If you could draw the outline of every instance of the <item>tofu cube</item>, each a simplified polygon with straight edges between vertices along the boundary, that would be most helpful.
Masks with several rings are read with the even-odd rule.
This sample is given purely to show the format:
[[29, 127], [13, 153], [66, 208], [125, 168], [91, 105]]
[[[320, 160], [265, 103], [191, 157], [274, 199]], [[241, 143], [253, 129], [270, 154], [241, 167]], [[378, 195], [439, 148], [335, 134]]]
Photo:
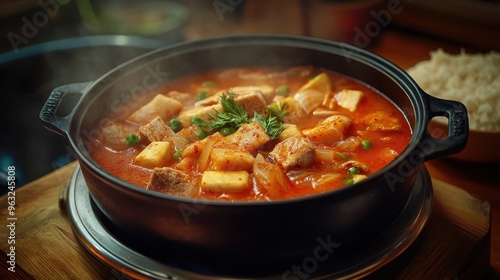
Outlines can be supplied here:
[[134, 164], [147, 168], [152, 168], [165, 166], [168, 161], [172, 158], [171, 147], [170, 142], [151, 142], [148, 146], [135, 157], [133, 161]]
[[239, 151], [231, 149], [218, 148], [214, 148], [211, 153], [211, 159], [207, 170], [231, 171], [251, 171], [255, 160], [251, 153], [244, 151]]
[[236, 192], [245, 190], [251, 188], [249, 172], [245, 171], [204, 171], [201, 182], [201, 187], [203, 190], [214, 191], [219, 191]]

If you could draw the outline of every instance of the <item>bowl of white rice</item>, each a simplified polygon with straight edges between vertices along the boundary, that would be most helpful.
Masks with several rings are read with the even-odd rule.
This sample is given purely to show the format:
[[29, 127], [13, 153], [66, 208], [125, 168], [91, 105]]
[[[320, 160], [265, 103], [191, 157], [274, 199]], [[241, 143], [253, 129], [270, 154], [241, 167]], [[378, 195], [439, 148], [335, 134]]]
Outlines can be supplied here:
[[[407, 71], [423, 90], [429, 94], [439, 98], [459, 101], [465, 105], [468, 111], [469, 125], [469, 139], [466, 147], [463, 151], [450, 156], [457, 159], [476, 162], [493, 162], [500, 161], [500, 103], [500, 53], [492, 51], [485, 53], [467, 53], [463, 50], [457, 54], [447, 53], [441, 49], [430, 52], [430, 59], [418, 63], [411, 67]], [[428, 131], [435, 137], [445, 137], [442, 132], [447, 130], [447, 119], [438, 117], [432, 120]]]

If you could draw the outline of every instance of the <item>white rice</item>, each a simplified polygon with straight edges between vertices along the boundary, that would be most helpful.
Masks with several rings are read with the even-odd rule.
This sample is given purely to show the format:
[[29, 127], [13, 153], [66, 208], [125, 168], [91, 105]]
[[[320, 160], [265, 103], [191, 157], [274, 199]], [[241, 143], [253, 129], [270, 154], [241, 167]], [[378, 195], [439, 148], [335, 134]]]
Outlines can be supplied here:
[[428, 93], [439, 98], [454, 100], [461, 102], [467, 107], [469, 120], [469, 127], [474, 130], [489, 131], [500, 131], [500, 53], [492, 51], [484, 54], [467, 54], [463, 49], [460, 54], [449, 54], [440, 49], [430, 52], [430, 60], [420, 62], [408, 69], [408, 73], [412, 76], [422, 89]]

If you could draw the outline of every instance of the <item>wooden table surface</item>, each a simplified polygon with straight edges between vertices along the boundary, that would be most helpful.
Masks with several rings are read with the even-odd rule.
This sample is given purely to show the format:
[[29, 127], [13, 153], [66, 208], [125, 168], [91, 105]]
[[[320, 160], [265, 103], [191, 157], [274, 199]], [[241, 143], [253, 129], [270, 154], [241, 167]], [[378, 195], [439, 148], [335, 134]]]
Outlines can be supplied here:
[[[457, 186], [489, 202], [492, 208], [491, 223], [491, 269], [488, 279], [500, 279], [500, 162], [487, 164], [475, 164], [448, 159], [441, 159], [427, 162], [426, 165], [432, 177]], [[428, 58], [429, 51], [439, 48], [456, 52], [463, 46], [447, 42], [398, 31], [397, 29], [387, 29], [367, 49], [381, 55], [405, 69], [419, 61]], [[31, 213], [36, 213], [40, 216], [47, 215], [43, 219], [52, 220], [53, 211], [58, 207], [56, 198], [44, 196], [48, 189], [60, 184], [62, 179], [67, 179], [74, 168], [74, 164], [53, 172], [48, 176], [36, 181], [28, 186], [19, 188], [19, 192], [26, 188], [21, 194], [37, 202], [30, 205], [17, 204], [17, 207], [23, 207]], [[55, 231], [58, 239], [67, 241], [74, 250], [74, 258], [82, 260], [83, 266], [92, 266], [87, 262], [83, 261], [85, 256], [80, 254], [76, 249], [79, 245], [74, 239], [72, 232], [65, 228], [59, 228]], [[16, 252], [16, 257], [27, 259], [30, 265], [41, 269], [45, 266], [44, 259], [29, 258], [29, 254], [35, 253], [35, 251]], [[59, 262], [60, 271], [86, 269], [73, 263]], [[24, 225], [22, 232], [16, 232], [18, 240], [30, 239], [29, 225]], [[58, 243], [52, 245], [54, 250], [43, 252], [48, 260], [57, 253]], [[20, 279], [30, 279], [28, 275], [23, 275], [21, 268], [16, 275]], [[1, 230], [2, 243], [8, 239], [4, 229]], [[7, 207], [5, 195], [1, 202], [3, 212]], [[53, 271], [54, 279], [65, 276], [57, 271]], [[103, 275], [94, 275], [99, 278]]]

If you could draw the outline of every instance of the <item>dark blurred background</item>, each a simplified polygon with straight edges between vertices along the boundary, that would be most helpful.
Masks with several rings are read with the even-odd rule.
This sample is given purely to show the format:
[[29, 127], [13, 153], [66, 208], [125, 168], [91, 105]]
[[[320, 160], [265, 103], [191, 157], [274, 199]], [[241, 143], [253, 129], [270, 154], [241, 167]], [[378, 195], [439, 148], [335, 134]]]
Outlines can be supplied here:
[[[1, 126], [0, 149], [0, 177], [5, 175], [8, 166], [16, 166], [17, 186], [21, 186], [74, 160], [72, 152], [64, 138], [44, 128], [38, 116], [41, 108], [52, 90], [60, 85], [94, 80], [120, 64], [140, 54], [175, 43], [216, 35], [251, 33], [273, 33], [296, 34], [345, 42], [363, 48], [377, 43], [377, 34], [388, 28], [395, 28], [407, 32], [417, 32], [485, 50], [500, 48], [499, 32], [500, 4], [497, 0], [390, 1], [376, 0], [273, 0], [193, 0], [185, 1], [149, 0], [143, 1], [117, 0], [4, 0], [0, 2], [0, 101]], [[453, 21], [453, 29], [442, 29], [440, 21]], [[5, 178], [0, 178], [2, 187], [1, 193], [5, 193]]]

